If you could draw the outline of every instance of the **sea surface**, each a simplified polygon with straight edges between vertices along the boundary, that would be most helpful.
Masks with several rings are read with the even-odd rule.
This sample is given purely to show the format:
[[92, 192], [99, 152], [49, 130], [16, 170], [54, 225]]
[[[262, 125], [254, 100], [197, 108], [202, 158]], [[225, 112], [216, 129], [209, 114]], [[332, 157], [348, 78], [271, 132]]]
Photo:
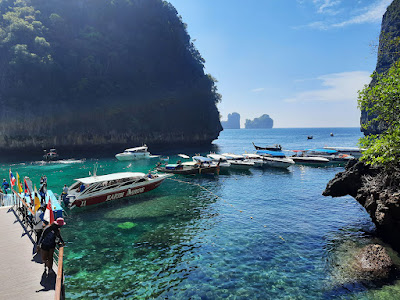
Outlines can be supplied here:
[[[66, 299], [398, 299], [400, 290], [398, 282], [365, 282], [353, 274], [351, 267], [353, 256], [363, 245], [378, 241], [373, 237], [374, 226], [365, 210], [352, 197], [330, 198], [321, 195], [329, 180], [345, 168], [337, 167], [318, 168], [295, 165], [286, 170], [274, 169], [255, 169], [225, 173], [219, 175], [175, 176], [167, 180], [158, 188], [142, 195], [84, 208], [66, 209], [66, 224], [61, 231], [66, 242], [65, 255]], [[217, 152], [250, 153], [254, 151], [252, 144], [261, 145], [281, 144], [286, 151], [328, 146], [355, 146], [362, 135], [359, 128], [315, 128], [287, 129], [261, 130], [224, 130], [214, 143], [213, 150]], [[64, 184], [71, 185], [74, 178], [85, 177], [98, 165], [97, 175], [123, 171], [137, 171], [146, 172], [154, 167], [158, 159], [124, 162], [119, 162], [113, 157], [97, 159], [88, 156], [48, 163], [39, 160], [0, 164], [0, 171], [6, 179], [10, 168], [21, 176], [29, 176], [38, 187], [41, 174], [47, 176], [49, 189], [60, 194]], [[178, 160], [178, 153], [152, 153], [170, 156], [171, 163]], [[314, 135], [312, 140], [307, 139], [307, 135]]]

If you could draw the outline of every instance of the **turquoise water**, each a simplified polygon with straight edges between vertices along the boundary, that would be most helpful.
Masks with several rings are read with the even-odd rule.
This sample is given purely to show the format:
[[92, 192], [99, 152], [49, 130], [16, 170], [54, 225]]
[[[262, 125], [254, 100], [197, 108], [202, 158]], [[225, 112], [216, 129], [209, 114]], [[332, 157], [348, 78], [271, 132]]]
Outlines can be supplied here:
[[[389, 284], [366, 284], [356, 279], [348, 268], [353, 252], [374, 239], [370, 236], [374, 226], [365, 210], [351, 197], [333, 198], [321, 196], [328, 181], [344, 168], [316, 168], [295, 165], [287, 171], [274, 169], [253, 169], [249, 171], [191, 177], [175, 176], [153, 191], [133, 197], [90, 207], [67, 210], [66, 225], [61, 231], [67, 243], [65, 254], [66, 291], [68, 299], [338, 299], [393, 299], [400, 292], [396, 282]], [[215, 151], [241, 153], [254, 151], [251, 142], [262, 145], [279, 143], [286, 149], [301, 149], [328, 146], [355, 146], [361, 134], [358, 128], [235, 130], [225, 130], [214, 144]], [[41, 175], [47, 174], [49, 188], [60, 194], [63, 184], [71, 184], [74, 178], [87, 176], [97, 162], [99, 175], [119, 171], [149, 171], [158, 160], [120, 162], [111, 157], [99, 159], [80, 159], [53, 163], [33, 162], [1, 164], [1, 172], [7, 177], [9, 168], [23, 176], [29, 175], [37, 186]], [[315, 139], [307, 140], [307, 135], [313, 135]], [[178, 158], [169, 154], [172, 161]]]

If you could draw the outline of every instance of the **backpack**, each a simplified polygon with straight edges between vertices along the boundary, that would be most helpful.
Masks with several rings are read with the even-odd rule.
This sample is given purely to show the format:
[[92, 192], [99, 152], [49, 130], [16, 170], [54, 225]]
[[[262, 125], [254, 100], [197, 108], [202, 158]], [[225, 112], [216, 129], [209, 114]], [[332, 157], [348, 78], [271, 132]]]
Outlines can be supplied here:
[[55, 248], [56, 244], [55, 240], [56, 238], [55, 232], [52, 230], [51, 230], [47, 232], [47, 233], [43, 238], [41, 244], [41, 248], [43, 248], [45, 250], [52, 248]]

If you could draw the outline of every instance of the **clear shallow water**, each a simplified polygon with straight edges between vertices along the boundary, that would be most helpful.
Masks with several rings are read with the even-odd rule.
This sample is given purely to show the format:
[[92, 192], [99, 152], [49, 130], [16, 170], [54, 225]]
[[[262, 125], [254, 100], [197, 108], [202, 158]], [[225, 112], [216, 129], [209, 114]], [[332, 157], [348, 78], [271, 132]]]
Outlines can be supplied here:
[[[375, 229], [367, 214], [352, 197], [332, 198], [321, 195], [327, 183], [341, 168], [318, 168], [294, 166], [287, 171], [271, 169], [253, 169], [247, 172], [232, 172], [218, 176], [188, 177], [176, 176], [151, 192], [131, 198], [95, 206], [67, 211], [67, 225], [63, 229], [63, 235], [67, 243], [65, 263], [67, 299], [310, 299], [394, 299], [399, 293], [398, 285], [368, 286], [356, 282], [346, 270], [348, 259], [355, 250], [373, 239], [366, 233]], [[216, 151], [241, 153], [254, 151], [251, 142], [262, 145], [279, 143], [286, 149], [299, 149], [328, 146], [355, 146], [361, 134], [358, 128], [312, 129], [228, 130], [222, 132], [214, 147]], [[59, 193], [64, 183], [71, 184], [73, 178], [87, 176], [98, 161], [98, 175], [119, 171], [148, 171], [158, 160], [119, 162], [114, 158], [96, 160], [92, 159], [47, 164], [39, 162], [13, 163], [10, 168], [22, 176], [29, 175], [37, 185], [42, 174], [47, 174], [50, 189]], [[1, 164], [1, 172], [7, 176], [10, 164]], [[314, 140], [307, 140], [307, 135], [314, 135]], [[175, 155], [170, 160], [178, 160]]]

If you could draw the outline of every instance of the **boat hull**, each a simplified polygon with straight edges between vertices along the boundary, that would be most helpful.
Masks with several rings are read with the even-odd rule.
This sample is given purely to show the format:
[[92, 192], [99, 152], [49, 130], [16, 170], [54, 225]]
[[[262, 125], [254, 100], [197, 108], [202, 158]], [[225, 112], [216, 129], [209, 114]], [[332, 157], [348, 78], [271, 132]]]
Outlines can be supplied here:
[[218, 171], [218, 167], [216, 166], [210, 166], [212, 167], [193, 168], [173, 169], [167, 169], [164, 167], [159, 167], [158, 166], [157, 171], [165, 173], [177, 174], [181, 175], [185, 175], [204, 174], [217, 173]]
[[108, 193], [104, 193], [100, 195], [96, 195], [89, 197], [75, 199], [71, 204], [71, 206], [82, 207], [116, 200], [128, 197], [130, 197], [150, 191], [158, 187], [167, 177], [167, 176], [159, 179], [151, 182], [133, 187], [117, 190]]
[[140, 153], [136, 154], [132, 154], [130, 155], [118, 154], [114, 156], [120, 161], [126, 161], [135, 160], [146, 159], [151, 158], [149, 154], [147, 153]]

